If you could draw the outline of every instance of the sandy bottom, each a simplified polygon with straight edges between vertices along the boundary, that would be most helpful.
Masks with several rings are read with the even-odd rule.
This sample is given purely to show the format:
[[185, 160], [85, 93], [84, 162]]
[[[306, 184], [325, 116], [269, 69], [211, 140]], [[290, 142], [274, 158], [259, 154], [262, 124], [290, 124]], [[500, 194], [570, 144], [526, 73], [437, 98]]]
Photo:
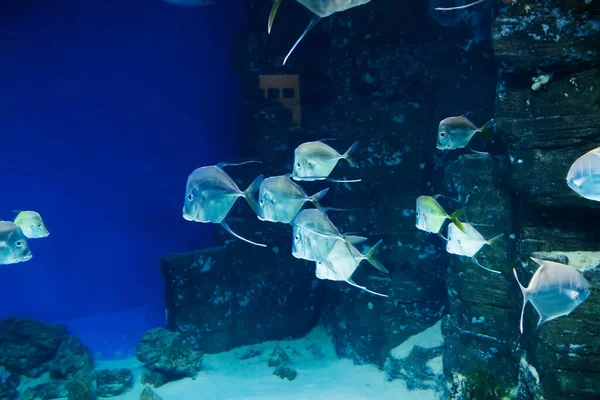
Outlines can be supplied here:
[[[185, 379], [167, 384], [154, 390], [165, 400], [210, 400], [214, 399], [249, 400], [313, 400], [318, 399], [337, 400], [374, 399], [381, 400], [432, 400], [438, 398], [432, 390], [419, 390], [409, 391], [402, 380], [388, 381], [385, 373], [372, 365], [355, 366], [351, 360], [339, 358], [335, 353], [332, 341], [322, 328], [317, 328], [307, 336], [297, 340], [266, 342], [261, 344], [237, 348], [227, 352], [205, 355], [203, 369], [195, 379]], [[131, 368], [134, 372], [136, 385], [131, 392], [112, 398], [118, 400], [138, 400], [144, 387], [139, 382], [144, 370], [141, 364], [134, 358], [130, 359], [98, 362], [96, 368]], [[297, 370], [299, 376], [293, 381], [283, 380], [272, 374], [274, 368], [268, 367], [267, 363], [272, 351], [277, 346], [283, 347], [292, 360], [292, 367]], [[262, 351], [261, 355], [245, 360], [238, 359], [250, 349]]]

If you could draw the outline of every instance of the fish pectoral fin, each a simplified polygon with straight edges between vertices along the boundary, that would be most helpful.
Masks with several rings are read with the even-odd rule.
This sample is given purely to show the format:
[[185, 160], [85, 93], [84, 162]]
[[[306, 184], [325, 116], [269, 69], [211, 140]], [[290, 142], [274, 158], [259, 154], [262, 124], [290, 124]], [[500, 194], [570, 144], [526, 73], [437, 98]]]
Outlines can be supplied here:
[[288, 59], [292, 53], [298, 45], [302, 40], [315, 25], [321, 20], [321, 17], [314, 15], [311, 21], [303, 33], [295, 43], [291, 49], [286, 56], [283, 62], [283, 65], [285, 65]]
[[268, 247], [264, 244], [262, 244], [251, 241], [237, 234], [231, 230], [231, 229], [225, 221], [222, 221], [221, 224], [223, 227], [225, 229], [231, 234], [237, 238], [248, 243], [261, 247]]
[[349, 279], [344, 281], [351, 285], [372, 294], [383, 297], [388, 297], [388, 295], [378, 293], [370, 290], [363, 286], [361, 286], [355, 283], [352, 279]]
[[282, 0], [274, 0], [274, 2], [271, 10], [270, 13], [268, 21], [268, 34], [272, 33], [271, 32], [272, 26]]

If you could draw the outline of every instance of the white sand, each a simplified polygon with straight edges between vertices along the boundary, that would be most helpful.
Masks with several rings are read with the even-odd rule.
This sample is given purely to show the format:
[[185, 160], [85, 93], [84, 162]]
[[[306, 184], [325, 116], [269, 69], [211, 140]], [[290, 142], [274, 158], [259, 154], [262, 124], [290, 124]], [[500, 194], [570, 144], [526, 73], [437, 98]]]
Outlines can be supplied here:
[[429, 328], [421, 332], [410, 337], [400, 345], [391, 350], [390, 354], [393, 358], [400, 359], [406, 358], [411, 352], [415, 345], [428, 349], [444, 346], [444, 341], [441, 330], [441, 325], [442, 321], [441, 319]]
[[[356, 400], [360, 399], [395, 400], [401, 399], [420, 400], [432, 400], [438, 398], [433, 390], [419, 390], [409, 391], [402, 380], [388, 381], [384, 372], [371, 365], [358, 366], [348, 359], [341, 359], [336, 355], [331, 339], [320, 326], [302, 339], [286, 341], [268, 342], [256, 345], [242, 347], [218, 354], [205, 355], [203, 369], [195, 380], [187, 379], [169, 383], [154, 390], [165, 400], [309, 400], [325, 399], [330, 400]], [[292, 367], [297, 370], [299, 376], [293, 381], [283, 380], [272, 374], [274, 368], [268, 367], [267, 362], [272, 351], [277, 345], [281, 346], [292, 359]], [[125, 395], [114, 397], [115, 400], [138, 400], [143, 387], [139, 382], [143, 371], [141, 364], [134, 359], [98, 362], [97, 368], [130, 368], [134, 370], [136, 384], [133, 390]], [[262, 350], [262, 355], [245, 360], [239, 360], [238, 357], [246, 353], [248, 349]], [[313, 354], [310, 350], [310, 345], [320, 348], [321, 356]]]

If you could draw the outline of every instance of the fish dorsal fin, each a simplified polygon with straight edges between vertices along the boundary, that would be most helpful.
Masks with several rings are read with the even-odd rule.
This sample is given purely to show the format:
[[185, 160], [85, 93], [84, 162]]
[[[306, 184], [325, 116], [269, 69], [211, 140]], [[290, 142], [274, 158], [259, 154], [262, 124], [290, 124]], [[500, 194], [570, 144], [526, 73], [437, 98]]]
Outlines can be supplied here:
[[262, 244], [251, 241], [237, 234], [233, 231], [231, 229], [225, 221], [222, 221], [221, 224], [223, 227], [225, 229], [231, 234], [237, 238], [248, 243], [261, 247], [268, 247], [264, 244]]
[[363, 286], [361, 286], [355, 283], [352, 279], [347, 279], [346, 282], [351, 285], [361, 289], [369, 293], [379, 296], [384, 297], [388, 297], [388, 295], [378, 293], [370, 290]]
[[332, 178], [327, 178], [324, 180], [326, 180], [333, 183], [354, 183], [361, 182], [361, 179], [344, 180], [340, 180]]
[[291, 49], [286, 56], [283, 62], [283, 65], [285, 65], [288, 59], [292, 53], [305, 36], [309, 33], [308, 32], [313, 29], [321, 19], [318, 15], [314, 15], [306, 29], [295, 43]]
[[217, 167], [221, 169], [224, 167], [233, 166], [239, 166], [252, 163], [262, 163], [261, 161], [251, 160], [249, 161], [247, 161], [239, 163], [229, 163], [223, 162], [216, 164], [216, 168]]
[[351, 235], [346, 235], [345, 237], [349, 244], [354, 245], [362, 243], [366, 241], [367, 239], [366, 237]]
[[487, 0], [478, 0], [476, 1], [462, 6], [450, 7], [446, 8], [440, 7], [435, 8], [436, 11], [447, 11], [463, 9], [471, 7], [486, 1]]
[[268, 21], [268, 34], [272, 33], [271, 32], [272, 26], [282, 0], [274, 0], [274, 2], [271, 10], [270, 13]]
[[518, 275], [515, 268], [513, 268], [513, 273], [518, 284], [521, 290], [523, 297], [522, 310], [520, 320], [520, 331], [522, 335], [523, 333], [523, 322], [525, 306], [529, 300], [528, 297], [528, 292], [527, 288], [523, 287], [519, 280]]

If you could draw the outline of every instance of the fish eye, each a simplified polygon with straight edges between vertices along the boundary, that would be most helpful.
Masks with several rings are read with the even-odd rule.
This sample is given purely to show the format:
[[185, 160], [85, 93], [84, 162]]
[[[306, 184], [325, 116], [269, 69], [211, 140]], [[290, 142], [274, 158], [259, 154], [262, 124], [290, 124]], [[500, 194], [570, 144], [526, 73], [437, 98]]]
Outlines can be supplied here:
[[295, 238], [297, 240], [299, 240], [299, 235], [296, 235]]
[[299, 161], [296, 165], [298, 167], [302, 166], [301, 165]]
[[40, 222], [37, 226], [37, 228], [42, 228], [42, 224]]
[[18, 241], [14, 244], [16, 244], [16, 246], [20, 247], [24, 244], [23, 243], [22, 241]]
[[446, 136], [446, 133], [445, 132], [441, 132], [440, 134], [440, 138], [441, 136], [442, 138]]
[[261, 199], [260, 202], [260, 204], [264, 204], [264, 199]]
[[194, 198], [192, 194], [189, 194], [187, 197], [189, 201], [192, 201], [193, 199]]

